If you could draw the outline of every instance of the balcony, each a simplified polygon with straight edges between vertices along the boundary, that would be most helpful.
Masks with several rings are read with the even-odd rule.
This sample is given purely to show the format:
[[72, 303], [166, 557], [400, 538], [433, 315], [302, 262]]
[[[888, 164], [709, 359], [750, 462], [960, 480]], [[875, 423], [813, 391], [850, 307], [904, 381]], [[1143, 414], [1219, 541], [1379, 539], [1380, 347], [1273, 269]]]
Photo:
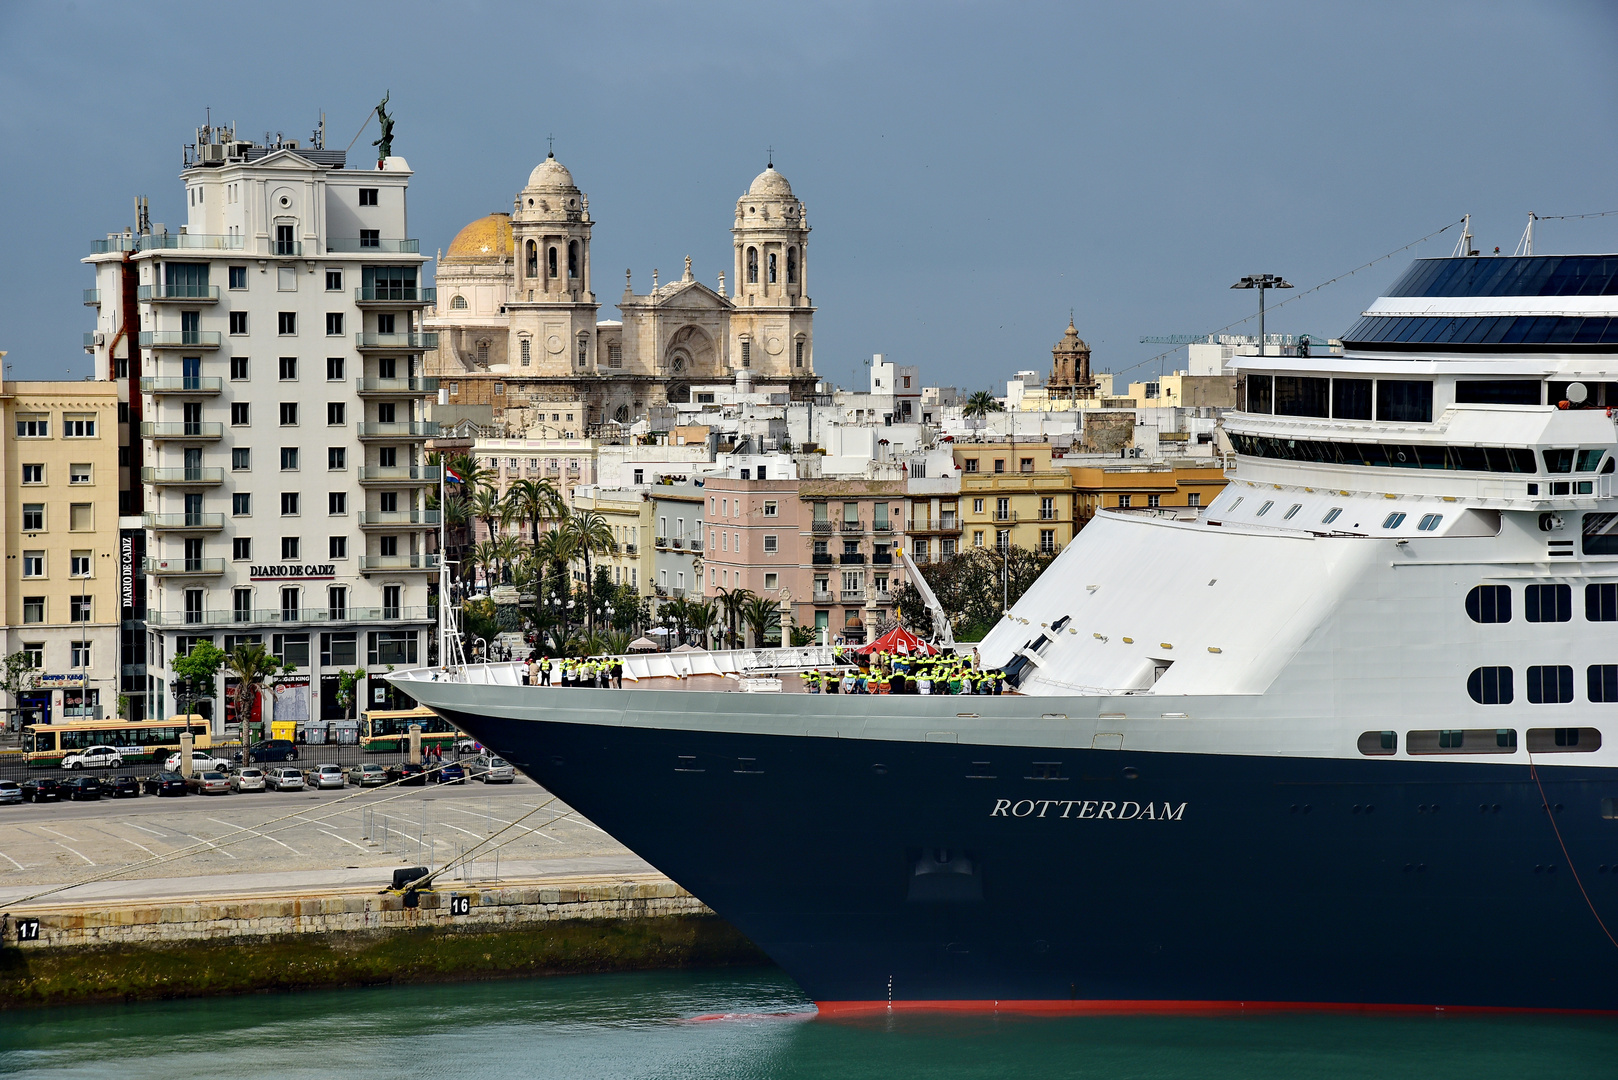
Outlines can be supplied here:
[[677, 551], [685, 549], [686, 541], [682, 538], [671, 538], [669, 542], [672, 549]]
[[82, 303], [87, 306], [95, 306], [101, 304], [101, 292], [97, 289], [85, 289], [83, 292], [83, 298]]
[[362, 440], [409, 440], [435, 438], [440, 434], [440, 426], [435, 422], [411, 422], [389, 423], [365, 422], [356, 425], [358, 438]]
[[623, 554], [632, 555], [638, 555], [638, 544], [634, 543], [626, 543], [621, 546]]
[[360, 351], [412, 351], [416, 352], [438, 348], [438, 334], [418, 332], [392, 333], [357, 332], [355, 336], [355, 347]]
[[141, 482], [158, 486], [177, 485], [190, 486], [222, 484], [224, 469], [219, 467], [168, 468], [144, 467], [141, 471]]
[[891, 593], [885, 590], [879, 589], [874, 592], [875, 601], [880, 605], [886, 605], [891, 603]]
[[893, 531], [894, 526], [892, 522], [887, 520], [878, 520], [873, 523], [872, 527], [872, 531], [878, 533], [888, 533]]
[[184, 233], [172, 234], [165, 233], [138, 235], [124, 234], [92, 242], [92, 254], [100, 254], [157, 250], [242, 250], [243, 238], [237, 235]]
[[267, 244], [269, 255], [277, 257], [290, 258], [303, 257], [303, 245], [301, 241], [287, 240], [268, 240]]
[[148, 513], [142, 515], [142, 524], [144, 528], [159, 531], [218, 531], [223, 528], [224, 518], [223, 513], [192, 513], [164, 514]]
[[137, 300], [149, 302], [184, 302], [202, 304], [213, 304], [219, 302], [221, 290], [218, 286], [173, 283], [140, 285], [137, 290]]
[[811, 522], [811, 531], [815, 534], [830, 534], [835, 532], [837, 528], [837, 523], [830, 521], [817, 521]]
[[359, 568], [362, 573], [393, 571], [435, 571], [439, 569], [439, 556], [435, 554], [418, 554], [414, 555], [383, 556], [379, 555], [363, 555], [359, 557]]
[[865, 599], [865, 592], [863, 588], [860, 589], [843, 589], [840, 593], [840, 599], [842, 603], [863, 603]]
[[221, 576], [224, 572], [225, 562], [224, 558], [204, 558], [188, 559], [179, 557], [171, 558], [157, 558], [147, 557], [143, 562], [143, 570], [148, 576], [176, 577]]
[[1018, 512], [1013, 510], [995, 510], [990, 515], [990, 520], [999, 523], [1004, 523], [1008, 522], [1015, 523], [1018, 519]]
[[834, 562], [834, 556], [828, 553], [817, 553], [812, 554], [811, 559], [812, 565], [832, 565]]
[[325, 245], [326, 251], [332, 253], [397, 254], [410, 254], [419, 253], [419, 239], [391, 239], [361, 236], [357, 237], [326, 238]]
[[140, 425], [141, 438], [159, 441], [167, 440], [182, 441], [215, 441], [222, 438], [223, 425], [218, 422], [145, 422]]
[[397, 286], [383, 285], [381, 286], [361, 286], [355, 288], [355, 303], [360, 306], [423, 306], [436, 304], [436, 287]]
[[104, 335], [100, 332], [84, 332], [82, 342], [84, 349], [91, 350], [100, 346], [104, 340]]
[[358, 522], [361, 528], [371, 529], [398, 528], [417, 526], [437, 526], [441, 520], [440, 510], [435, 509], [425, 510], [393, 511], [361, 511], [358, 516]]
[[686, 542], [690, 550], [697, 553], [703, 552], [705, 542], [700, 539], [691, 539]]
[[879, 552], [873, 554], [871, 558], [871, 562], [876, 565], [891, 565], [894, 561], [894, 557], [892, 553], [886, 552]]
[[436, 484], [441, 480], [440, 468], [436, 466], [405, 466], [395, 467], [363, 466], [357, 471], [360, 484], [385, 485], [413, 485]]
[[424, 622], [432, 619], [431, 609], [426, 607], [372, 608], [348, 607], [336, 609], [323, 608], [303, 609], [255, 609], [184, 611], [148, 611], [146, 620], [149, 625], [170, 627], [185, 626], [216, 626], [270, 624], [288, 625], [295, 624], [368, 623], [389, 621]]
[[139, 331], [138, 344], [141, 348], [163, 349], [178, 348], [215, 350], [221, 347], [221, 333], [217, 331], [160, 330], [160, 331]]
[[840, 530], [845, 533], [861, 533], [865, 531], [862, 522], [858, 520], [845, 520], [840, 523]]
[[834, 594], [829, 591], [819, 590], [812, 593], [812, 601], [816, 604], [830, 604], [835, 602], [836, 598]]
[[654, 547], [658, 550], [667, 550], [669, 542], [668, 537], [657, 536], [654, 539]]
[[952, 534], [961, 532], [959, 522], [952, 516], [940, 518], [937, 522], [926, 519], [913, 519], [906, 524], [906, 533], [915, 536], [923, 536], [937, 534]]
[[222, 392], [223, 379], [216, 376], [193, 376], [161, 377], [145, 376], [140, 379], [140, 388], [142, 392], [156, 395], [173, 394], [202, 395], [216, 395]]
[[421, 396], [436, 393], [439, 387], [439, 378], [413, 376], [401, 378], [360, 378], [356, 380], [356, 392], [360, 397], [381, 396]]
[[838, 556], [839, 563], [845, 565], [863, 565], [866, 561], [865, 553], [855, 553], [843, 553]]
[[1054, 521], [1061, 520], [1059, 516], [1059, 510], [1054, 508], [1041, 508], [1039, 518], [1043, 521]]

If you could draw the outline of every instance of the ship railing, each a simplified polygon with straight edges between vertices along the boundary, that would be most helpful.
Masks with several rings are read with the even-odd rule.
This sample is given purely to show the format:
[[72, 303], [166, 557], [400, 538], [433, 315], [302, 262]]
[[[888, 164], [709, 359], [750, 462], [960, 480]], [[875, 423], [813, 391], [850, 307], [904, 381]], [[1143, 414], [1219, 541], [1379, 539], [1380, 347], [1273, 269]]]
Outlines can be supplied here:
[[[677, 652], [641, 653], [608, 657], [622, 663], [625, 685], [644, 679], [685, 678], [701, 675], [747, 678], [766, 678], [776, 673], [836, 665], [835, 650], [829, 646], [801, 646], [796, 647]], [[483, 685], [522, 685], [523, 661], [500, 661], [445, 668], [422, 668], [396, 674], [395, 678], [422, 681], [452, 681]], [[560, 685], [558, 661], [553, 660], [552, 686]]]

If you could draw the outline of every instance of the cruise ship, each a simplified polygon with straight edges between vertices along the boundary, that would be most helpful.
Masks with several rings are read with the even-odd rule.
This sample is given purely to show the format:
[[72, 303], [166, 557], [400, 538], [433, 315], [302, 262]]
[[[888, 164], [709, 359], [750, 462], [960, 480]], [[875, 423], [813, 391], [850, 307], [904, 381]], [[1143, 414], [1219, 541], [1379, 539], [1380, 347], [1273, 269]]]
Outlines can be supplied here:
[[985, 666], [1006, 668], [1016, 692], [994, 697], [813, 695], [751, 692], [745, 679], [679, 678], [650, 666], [626, 690], [527, 688], [509, 664], [398, 672], [393, 682], [487, 744], [732, 922], [778, 963], [826, 1013], [910, 1007], [1068, 1011], [1293, 1008], [1618, 1010], [1618, 619], [1618, 508], [1613, 407], [1618, 407], [1618, 256], [1462, 257], [1416, 260], [1343, 336], [1341, 356], [1238, 355], [1245, 405], [1223, 421], [1235, 453], [1228, 487], [1194, 521], [1144, 509], [1100, 512], [978, 646]]

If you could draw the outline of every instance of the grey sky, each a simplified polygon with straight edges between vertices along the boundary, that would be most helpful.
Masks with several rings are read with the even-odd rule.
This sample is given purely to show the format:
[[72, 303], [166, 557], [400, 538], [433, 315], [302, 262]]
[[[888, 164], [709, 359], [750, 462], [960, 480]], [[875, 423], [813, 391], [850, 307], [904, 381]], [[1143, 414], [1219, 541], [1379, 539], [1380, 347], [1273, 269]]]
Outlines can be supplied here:
[[[412, 164], [411, 229], [427, 252], [446, 246], [462, 223], [510, 204], [554, 132], [557, 154], [591, 198], [597, 292], [610, 319], [626, 266], [643, 292], [656, 266], [668, 281], [688, 253], [704, 282], [729, 269], [733, 203], [763, 164], [767, 145], [809, 210], [817, 369], [844, 385], [870, 352], [922, 364], [927, 381], [981, 389], [1024, 367], [1046, 368], [1071, 306], [1101, 370], [1121, 371], [1157, 353], [1140, 335], [1209, 331], [1250, 313], [1254, 294], [1226, 288], [1243, 273], [1274, 271], [1307, 288], [1470, 213], [1481, 249], [1514, 248], [1527, 216], [1618, 209], [1618, 6], [1601, 2], [1008, 4], [1000, 3], [92, 4], [0, 2], [0, 135], [6, 148], [0, 340], [15, 378], [83, 377], [90, 369], [79, 342], [92, 317], [79, 303], [90, 241], [132, 222], [132, 195], [150, 195], [154, 221], [183, 222], [179, 156], [208, 107], [253, 139], [273, 130], [302, 140], [325, 109], [329, 145], [344, 146], [385, 89], [397, 120], [395, 150]], [[1414, 254], [1448, 255], [1454, 231], [1275, 314], [1268, 328], [1336, 336]], [[1538, 251], [1618, 250], [1618, 218], [1542, 224]]]

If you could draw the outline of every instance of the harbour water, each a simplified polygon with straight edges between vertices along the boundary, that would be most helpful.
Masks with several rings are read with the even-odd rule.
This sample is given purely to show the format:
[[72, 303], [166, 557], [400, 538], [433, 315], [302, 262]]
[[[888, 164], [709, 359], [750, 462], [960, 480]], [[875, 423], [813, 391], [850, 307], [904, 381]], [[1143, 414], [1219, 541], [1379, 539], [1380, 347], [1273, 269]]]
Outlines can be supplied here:
[[1047, 1018], [902, 1014], [851, 1021], [819, 1020], [792, 982], [769, 968], [739, 972], [633, 974], [251, 996], [151, 1004], [20, 1011], [0, 1014], [0, 1074], [7, 1077], [94, 1078], [244, 1076], [381, 1078], [470, 1074], [521, 1077], [792, 1080], [1027, 1077], [1161, 1080], [1271, 1077], [1469, 1080], [1554, 1076], [1561, 1080], [1612, 1077], [1618, 1069], [1618, 1021], [1605, 1017], [1453, 1014], [1189, 1016]]

